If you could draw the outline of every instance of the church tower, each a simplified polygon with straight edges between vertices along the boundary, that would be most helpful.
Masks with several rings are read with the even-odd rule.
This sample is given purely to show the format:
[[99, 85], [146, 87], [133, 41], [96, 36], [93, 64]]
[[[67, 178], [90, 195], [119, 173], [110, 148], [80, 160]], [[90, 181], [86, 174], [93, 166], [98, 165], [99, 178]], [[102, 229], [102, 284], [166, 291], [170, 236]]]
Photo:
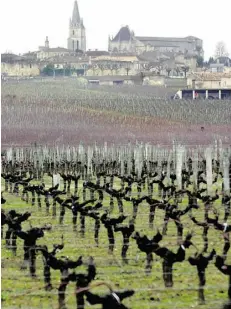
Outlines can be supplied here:
[[75, 1], [73, 10], [72, 19], [70, 19], [69, 28], [69, 36], [67, 44], [67, 48], [72, 51], [81, 50], [84, 52], [86, 52], [86, 37], [85, 28], [83, 24], [83, 20], [80, 17], [77, 1]]

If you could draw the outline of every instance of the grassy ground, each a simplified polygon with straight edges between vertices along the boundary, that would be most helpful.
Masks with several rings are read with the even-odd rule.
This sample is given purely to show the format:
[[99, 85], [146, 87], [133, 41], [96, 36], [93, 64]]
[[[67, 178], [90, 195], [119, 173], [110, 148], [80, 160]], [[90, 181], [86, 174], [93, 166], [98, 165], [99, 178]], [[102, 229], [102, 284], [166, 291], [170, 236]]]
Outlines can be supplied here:
[[[227, 299], [228, 278], [220, 273], [211, 262], [207, 270], [207, 282], [205, 294], [207, 305], [199, 306], [197, 300], [197, 291], [198, 281], [196, 268], [189, 265], [187, 260], [179, 264], [175, 264], [174, 271], [174, 287], [168, 290], [163, 286], [161, 260], [154, 255], [154, 261], [151, 275], [146, 276], [144, 271], [145, 263], [145, 255], [138, 252], [135, 241], [131, 239], [131, 245], [128, 252], [129, 265], [124, 266], [121, 262], [120, 252], [122, 245], [122, 238], [120, 233], [115, 233], [116, 247], [113, 257], [108, 255], [108, 242], [105, 228], [101, 225], [100, 236], [100, 245], [98, 249], [95, 245], [93, 236], [94, 220], [87, 218], [86, 223], [86, 233], [85, 238], [81, 238], [80, 234], [73, 232], [71, 214], [67, 209], [63, 227], [58, 225], [59, 205], [57, 211], [57, 218], [53, 219], [51, 215], [46, 217], [44, 200], [42, 204], [42, 210], [38, 210], [36, 198], [36, 205], [32, 207], [31, 203], [27, 204], [18, 197], [5, 193], [4, 196], [8, 202], [2, 207], [7, 210], [14, 209], [20, 212], [28, 211], [32, 213], [30, 221], [33, 227], [40, 226], [46, 223], [52, 223], [52, 232], [45, 232], [45, 237], [39, 240], [38, 244], [47, 244], [50, 250], [53, 243], [61, 243], [61, 234], [64, 234], [65, 247], [57, 256], [66, 255], [74, 259], [82, 255], [86, 261], [89, 256], [95, 257], [97, 269], [97, 281], [105, 281], [112, 284], [115, 289], [136, 289], [135, 295], [123, 302], [130, 308], [137, 309], [146, 309], [150, 308], [163, 309], [174, 308], [178, 309], [197, 308], [210, 309], [221, 308], [221, 304]], [[18, 248], [17, 257], [13, 256], [11, 251], [5, 248], [5, 239], [1, 242], [2, 248], [2, 308], [38, 308], [43, 309], [57, 308], [58, 304], [57, 290], [54, 289], [50, 292], [45, 292], [43, 280], [43, 265], [41, 255], [37, 259], [37, 279], [31, 279], [28, 270], [20, 270], [23, 258], [23, 240], [17, 239]], [[163, 211], [158, 210], [156, 214], [154, 231], [148, 228], [148, 206], [143, 202], [139, 209], [139, 213], [136, 226], [136, 230], [151, 236], [156, 232], [156, 228], [162, 226]], [[223, 241], [220, 233], [211, 229], [209, 233], [209, 250], [216, 249], [218, 254], [222, 253]], [[201, 228], [194, 228], [187, 215], [182, 220], [185, 224], [184, 234], [193, 229], [195, 234], [192, 241], [201, 249], [203, 245], [201, 234]], [[176, 251], [176, 228], [172, 221], [168, 229], [168, 235], [159, 243]], [[69, 283], [66, 301], [68, 308], [75, 308], [74, 283]], [[58, 287], [60, 275], [59, 271], [52, 270], [52, 282], [54, 287]], [[129, 202], [125, 206], [125, 214], [131, 214], [131, 206]], [[195, 253], [195, 248], [191, 247], [187, 252], [187, 258]], [[107, 293], [107, 289], [101, 287], [93, 290], [97, 292]], [[22, 225], [24, 230], [29, 229], [30, 225], [28, 221]], [[49, 187], [51, 178], [45, 178], [46, 186]], [[203, 212], [199, 209], [197, 217], [202, 219]], [[219, 210], [220, 201], [216, 201], [215, 205]], [[229, 255], [227, 262], [231, 263], [231, 259]], [[2, 191], [4, 188], [4, 181], [2, 181]], [[117, 211], [117, 206], [115, 206], [115, 216]], [[85, 272], [85, 267], [79, 268]], [[85, 308], [91, 308], [87, 304]], [[223, 217], [222, 208], [220, 212]], [[186, 200], [182, 204], [183, 208]], [[92, 308], [100, 308], [96, 306]]]

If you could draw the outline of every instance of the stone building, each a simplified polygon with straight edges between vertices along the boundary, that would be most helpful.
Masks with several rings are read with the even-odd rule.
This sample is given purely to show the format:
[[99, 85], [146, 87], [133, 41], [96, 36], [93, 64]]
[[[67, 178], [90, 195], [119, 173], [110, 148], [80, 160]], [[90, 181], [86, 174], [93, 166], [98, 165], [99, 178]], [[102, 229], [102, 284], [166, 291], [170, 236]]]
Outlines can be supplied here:
[[47, 66], [53, 67], [53, 70], [55, 70], [55, 73], [53, 72], [54, 75], [63, 75], [67, 76], [76, 75], [85, 75], [86, 68], [88, 67], [89, 59], [87, 56], [67, 55], [66, 56], [60, 57], [58, 56], [52, 57], [43, 62], [43, 69]]
[[218, 73], [198, 72], [190, 75], [187, 79], [187, 84], [189, 88], [202, 89], [208, 89], [231, 88], [231, 73]]
[[184, 69], [188, 72], [196, 71], [197, 64], [197, 60], [195, 56], [188, 53], [184, 53], [186, 54], [180, 52], [176, 53], [172, 52], [162, 52], [158, 51], [154, 51], [144, 52], [136, 57], [139, 59], [140, 66], [140, 70], [148, 72], [152, 72], [161, 75], [176, 77], [185, 76]]
[[58, 56], [61, 57], [72, 54], [72, 51], [62, 47], [57, 47], [53, 48], [43, 49], [38, 52], [37, 53], [37, 59], [40, 60], [48, 59], [54, 57]]
[[156, 50], [163, 52], [169, 51], [177, 53], [180, 52], [186, 53], [184, 52], [194, 53], [198, 56], [204, 56], [203, 46], [203, 42], [201, 39], [191, 36], [183, 38], [171, 37], [149, 37], [135, 36], [134, 32], [130, 30], [128, 26], [124, 26], [126, 27], [122, 27], [114, 38], [109, 37], [108, 44], [108, 50], [111, 52], [118, 52], [123, 53], [132, 52], [138, 54], [138, 55], [144, 52]]
[[13, 54], [2, 54], [1, 57], [1, 74], [5, 76], [26, 77], [40, 76], [40, 69], [38, 63], [35, 61], [28, 60], [27, 58]]
[[100, 76], [117, 75], [126, 76], [131, 75], [135, 75], [139, 74], [140, 70], [138, 57], [134, 55], [124, 55], [118, 54], [116, 55], [104, 55], [96, 57], [89, 59], [89, 63], [86, 69], [86, 75], [91, 76]]
[[67, 50], [78, 51], [80, 50], [84, 52], [86, 51], [86, 33], [83, 21], [80, 17], [77, 1], [75, 1], [73, 10], [72, 19], [70, 19], [69, 28], [69, 36], [67, 42]]

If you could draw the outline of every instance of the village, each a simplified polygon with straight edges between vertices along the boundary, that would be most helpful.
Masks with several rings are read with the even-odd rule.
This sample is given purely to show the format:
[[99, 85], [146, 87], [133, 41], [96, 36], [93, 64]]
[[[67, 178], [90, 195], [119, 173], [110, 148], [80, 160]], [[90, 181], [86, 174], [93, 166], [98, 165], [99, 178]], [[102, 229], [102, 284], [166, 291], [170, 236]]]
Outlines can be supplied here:
[[108, 50], [86, 50], [86, 30], [84, 26], [83, 20], [80, 16], [79, 9], [77, 1], [75, 1], [71, 18], [69, 24], [69, 34], [66, 47], [51, 47], [48, 36], [47, 35], [43, 46], [39, 46], [38, 50], [18, 55], [10, 52], [1, 54], [1, 72], [2, 80], [47, 77], [61, 78], [70, 77], [82, 77], [90, 84], [108, 85], [129, 84], [137, 84], [144, 85], [197, 88], [231, 88], [231, 60], [228, 55], [222, 52], [222, 47], [218, 48], [216, 57], [210, 57], [209, 61], [204, 61], [204, 56], [203, 41], [197, 37], [189, 36], [184, 38], [144, 37], [135, 35], [128, 25], [122, 27], [114, 37], [108, 36]]

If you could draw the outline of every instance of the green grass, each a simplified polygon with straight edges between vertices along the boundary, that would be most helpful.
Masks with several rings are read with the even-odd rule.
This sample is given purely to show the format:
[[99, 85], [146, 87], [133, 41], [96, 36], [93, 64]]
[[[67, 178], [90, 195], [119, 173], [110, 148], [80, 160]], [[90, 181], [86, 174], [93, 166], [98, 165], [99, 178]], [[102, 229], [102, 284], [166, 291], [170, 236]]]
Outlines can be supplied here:
[[[34, 227], [48, 223], [52, 223], [52, 232], [45, 232], [45, 237], [39, 240], [38, 244], [47, 244], [51, 250], [53, 243], [61, 243], [61, 234], [64, 234], [65, 247], [56, 257], [66, 255], [74, 259], [82, 255], [86, 261], [88, 256], [94, 256], [97, 268], [97, 281], [104, 281], [109, 283], [116, 289], [136, 289], [134, 296], [124, 301], [124, 304], [133, 309], [144, 309], [148, 308], [165, 309], [174, 308], [179, 309], [196, 308], [211, 309], [220, 308], [222, 303], [228, 298], [227, 292], [228, 288], [228, 277], [221, 274], [211, 262], [207, 270], [207, 281], [205, 293], [206, 305], [199, 306], [197, 300], [197, 291], [198, 281], [196, 268], [189, 265], [187, 258], [196, 251], [193, 247], [188, 250], [186, 261], [180, 264], [175, 264], [174, 275], [174, 286], [171, 290], [164, 287], [162, 276], [161, 260], [154, 253], [154, 261], [151, 275], [146, 276], [144, 271], [145, 263], [145, 254], [138, 252], [137, 246], [134, 240], [131, 240], [131, 245], [128, 252], [129, 265], [123, 266], [120, 255], [122, 244], [122, 238], [120, 233], [115, 233], [116, 245], [114, 256], [109, 256], [106, 229], [101, 225], [100, 234], [100, 245], [98, 249], [95, 245], [93, 234], [94, 223], [92, 219], [87, 218], [85, 238], [81, 238], [80, 233], [73, 233], [71, 213], [67, 210], [65, 216], [63, 228], [58, 224], [59, 210], [59, 205], [57, 205], [57, 217], [53, 220], [51, 215], [46, 217], [44, 198], [42, 198], [42, 210], [38, 211], [37, 200], [35, 206], [31, 206], [31, 203], [27, 204], [19, 197], [5, 193], [4, 197], [8, 200], [3, 208], [7, 210], [14, 209], [21, 212], [28, 211], [32, 213], [31, 219], [23, 224], [23, 230], [30, 229], [29, 222]], [[58, 304], [57, 289], [45, 293], [43, 278], [43, 265], [41, 255], [37, 258], [37, 279], [31, 279], [28, 270], [24, 271], [20, 270], [23, 258], [23, 240], [17, 239], [18, 250], [16, 258], [5, 246], [5, 240], [2, 240], [2, 308], [42, 308], [46, 309], [57, 308]], [[139, 209], [139, 213], [135, 229], [153, 237], [157, 227], [162, 228], [163, 214], [162, 210], [157, 210], [154, 230], [150, 230], [148, 226], [149, 207], [143, 202]], [[184, 226], [184, 235], [189, 231], [194, 230], [193, 242], [201, 249], [203, 245], [201, 233], [202, 229], [193, 225], [186, 214], [183, 218]], [[210, 228], [209, 235], [209, 251], [214, 247], [219, 255], [222, 251], [223, 245], [222, 234]], [[160, 244], [176, 251], [176, 228], [174, 223], [170, 222], [168, 228], [168, 235], [164, 237]], [[76, 308], [74, 291], [75, 287], [74, 283], [70, 283], [67, 290], [66, 304], [68, 308]], [[59, 271], [52, 270], [52, 282], [54, 287], [58, 287], [60, 275]], [[132, 214], [130, 203], [124, 203], [125, 214]], [[109, 292], [105, 287], [93, 289], [94, 292], [104, 293]], [[216, 201], [215, 205], [223, 217], [223, 211], [220, 205], [220, 201]], [[202, 220], [203, 210], [199, 210], [196, 217]], [[44, 178], [48, 188], [51, 184], [51, 178]], [[115, 217], [117, 214], [117, 206], [115, 202]], [[4, 188], [4, 181], [2, 181], [2, 191]], [[84, 266], [79, 269], [85, 272]], [[183, 200], [182, 207], [187, 203]], [[93, 306], [86, 305], [86, 309]], [[231, 261], [230, 255], [227, 262]]]

